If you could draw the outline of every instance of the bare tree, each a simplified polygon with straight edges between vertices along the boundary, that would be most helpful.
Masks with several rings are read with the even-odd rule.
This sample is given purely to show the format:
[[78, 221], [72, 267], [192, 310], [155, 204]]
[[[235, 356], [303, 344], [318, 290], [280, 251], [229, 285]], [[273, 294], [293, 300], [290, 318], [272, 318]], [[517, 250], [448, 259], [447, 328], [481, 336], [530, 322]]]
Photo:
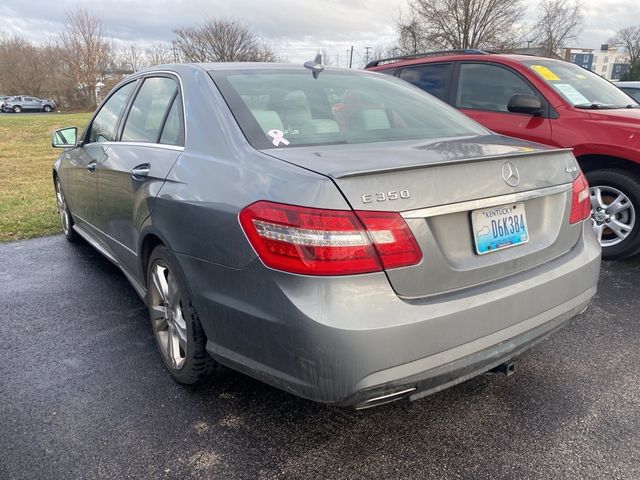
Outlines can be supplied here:
[[516, 28], [523, 16], [525, 11], [523, 0], [410, 0], [411, 15], [408, 22], [403, 25], [405, 29], [400, 29], [400, 40], [410, 47], [408, 50], [420, 50], [425, 46], [438, 49], [503, 49], [520, 42]]
[[113, 60], [114, 49], [111, 41], [106, 35], [104, 26], [100, 18], [92, 15], [85, 9], [77, 7], [67, 14], [67, 29], [58, 36], [58, 45], [63, 68], [67, 77], [75, 81], [81, 102], [85, 106], [92, 106], [96, 105], [95, 86], [98, 81], [103, 81]]
[[543, 0], [538, 7], [538, 19], [533, 32], [533, 38], [536, 38], [537, 46], [541, 48], [545, 56], [552, 57], [561, 57], [561, 50], [571, 42], [577, 39], [583, 28], [584, 22], [584, 16], [580, 3], [567, 0]]
[[0, 34], [0, 73], [0, 85], [4, 94], [29, 94], [41, 97], [47, 93], [48, 81], [55, 66], [50, 64], [50, 60], [45, 55], [44, 47], [39, 47], [31, 43], [22, 37], [17, 35], [11, 37]]
[[640, 67], [640, 25], [634, 25], [636, 26], [631, 26], [621, 29], [614, 37], [609, 40], [609, 43], [623, 48], [628, 54], [630, 58], [630, 64], [633, 66]]
[[165, 42], [156, 42], [149, 47], [145, 51], [146, 63], [151, 66], [169, 63], [173, 62], [174, 60], [171, 48], [171, 46]]
[[400, 11], [394, 21], [397, 32], [397, 38], [390, 50], [389, 56], [412, 55], [427, 51], [432, 48], [427, 31], [424, 24], [417, 14], [415, 8], [411, 7], [408, 15]]
[[269, 44], [258, 35], [250, 31], [248, 27], [234, 20], [224, 19], [213, 19], [205, 22], [202, 26], [194, 28], [184, 28], [173, 30], [176, 36], [174, 43], [184, 61], [193, 62], [246, 62], [251, 61], [264, 62], [277, 61], [278, 57]]
[[124, 62], [127, 67], [131, 69], [132, 72], [136, 72], [145, 66], [145, 59], [143, 51], [135, 44], [132, 44], [124, 50], [123, 55]]

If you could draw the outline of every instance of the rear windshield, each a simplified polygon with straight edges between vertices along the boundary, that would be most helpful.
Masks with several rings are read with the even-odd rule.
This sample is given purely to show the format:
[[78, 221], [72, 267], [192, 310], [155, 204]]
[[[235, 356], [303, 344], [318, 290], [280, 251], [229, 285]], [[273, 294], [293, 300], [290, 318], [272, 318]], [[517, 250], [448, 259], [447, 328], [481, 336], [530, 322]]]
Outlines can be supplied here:
[[638, 106], [636, 102], [621, 90], [600, 76], [573, 63], [540, 59], [522, 62], [526, 65], [545, 81], [569, 103], [578, 108], [629, 108]]
[[410, 139], [470, 136], [487, 134], [487, 130], [432, 96], [402, 81], [379, 74], [333, 70], [325, 70], [315, 80], [309, 70], [275, 70], [214, 71], [210, 73], [249, 142], [257, 149], [348, 143], [360, 143]]

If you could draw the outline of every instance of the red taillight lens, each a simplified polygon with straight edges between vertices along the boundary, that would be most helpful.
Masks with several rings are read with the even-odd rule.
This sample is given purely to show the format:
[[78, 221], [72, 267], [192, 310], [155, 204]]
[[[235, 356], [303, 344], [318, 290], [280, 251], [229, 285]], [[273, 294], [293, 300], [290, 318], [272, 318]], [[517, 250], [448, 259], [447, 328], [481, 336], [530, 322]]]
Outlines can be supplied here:
[[385, 212], [357, 211], [356, 214], [368, 232], [382, 264], [383, 268], [387, 269], [418, 264], [422, 258], [422, 253], [411, 231], [399, 213]]
[[589, 188], [586, 178], [582, 172], [572, 183], [572, 203], [570, 217], [570, 223], [574, 224], [589, 218], [591, 211]]
[[247, 207], [239, 213], [240, 222], [250, 242], [266, 266], [289, 272], [314, 275], [342, 275], [380, 271], [384, 268], [392, 268], [416, 264], [421, 260], [422, 254], [406, 223], [398, 213], [376, 212], [359, 212], [309, 208], [260, 201]]

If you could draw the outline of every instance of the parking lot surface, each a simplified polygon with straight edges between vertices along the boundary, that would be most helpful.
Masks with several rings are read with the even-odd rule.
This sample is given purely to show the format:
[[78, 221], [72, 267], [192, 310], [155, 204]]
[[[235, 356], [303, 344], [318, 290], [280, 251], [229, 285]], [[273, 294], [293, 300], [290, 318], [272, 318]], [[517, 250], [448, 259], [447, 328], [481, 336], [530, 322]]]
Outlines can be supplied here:
[[640, 479], [640, 298], [638, 287], [639, 258], [617, 263], [604, 263], [597, 297], [591, 308], [555, 335], [522, 356], [512, 377], [485, 375], [416, 402], [393, 404], [362, 412], [334, 409], [302, 400], [227, 369], [203, 386], [187, 387], [175, 383], [164, 369], [155, 347], [145, 307], [119, 271], [86, 244], [70, 245], [60, 236], [0, 244], [0, 479], [180, 478], [245, 479], [293, 478], [351, 479]]

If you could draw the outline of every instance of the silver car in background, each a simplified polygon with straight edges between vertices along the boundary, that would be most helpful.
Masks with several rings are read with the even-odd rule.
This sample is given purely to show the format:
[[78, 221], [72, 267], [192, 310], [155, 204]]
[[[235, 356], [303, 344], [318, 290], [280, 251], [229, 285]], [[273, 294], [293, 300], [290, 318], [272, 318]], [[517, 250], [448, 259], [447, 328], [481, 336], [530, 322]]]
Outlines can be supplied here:
[[560, 150], [496, 135], [416, 87], [386, 75], [309, 66], [233, 63], [161, 66], [136, 74], [115, 87], [78, 138], [74, 127], [54, 132], [53, 146], [66, 148], [52, 169], [64, 235], [72, 241], [81, 236], [120, 268], [147, 305], [160, 355], [171, 374], [182, 383], [196, 383], [222, 364], [305, 398], [330, 404], [364, 408], [401, 399], [414, 400], [500, 366], [555, 331], [586, 308], [595, 293], [600, 265], [600, 248], [589, 223], [590, 205], [588, 186], [570, 150]]
[[3, 112], [11, 112], [15, 113], [30, 112], [52, 112], [56, 107], [56, 103], [51, 99], [47, 99], [45, 100], [34, 97], [26, 96], [13, 96], [5, 99], [1, 106]]

